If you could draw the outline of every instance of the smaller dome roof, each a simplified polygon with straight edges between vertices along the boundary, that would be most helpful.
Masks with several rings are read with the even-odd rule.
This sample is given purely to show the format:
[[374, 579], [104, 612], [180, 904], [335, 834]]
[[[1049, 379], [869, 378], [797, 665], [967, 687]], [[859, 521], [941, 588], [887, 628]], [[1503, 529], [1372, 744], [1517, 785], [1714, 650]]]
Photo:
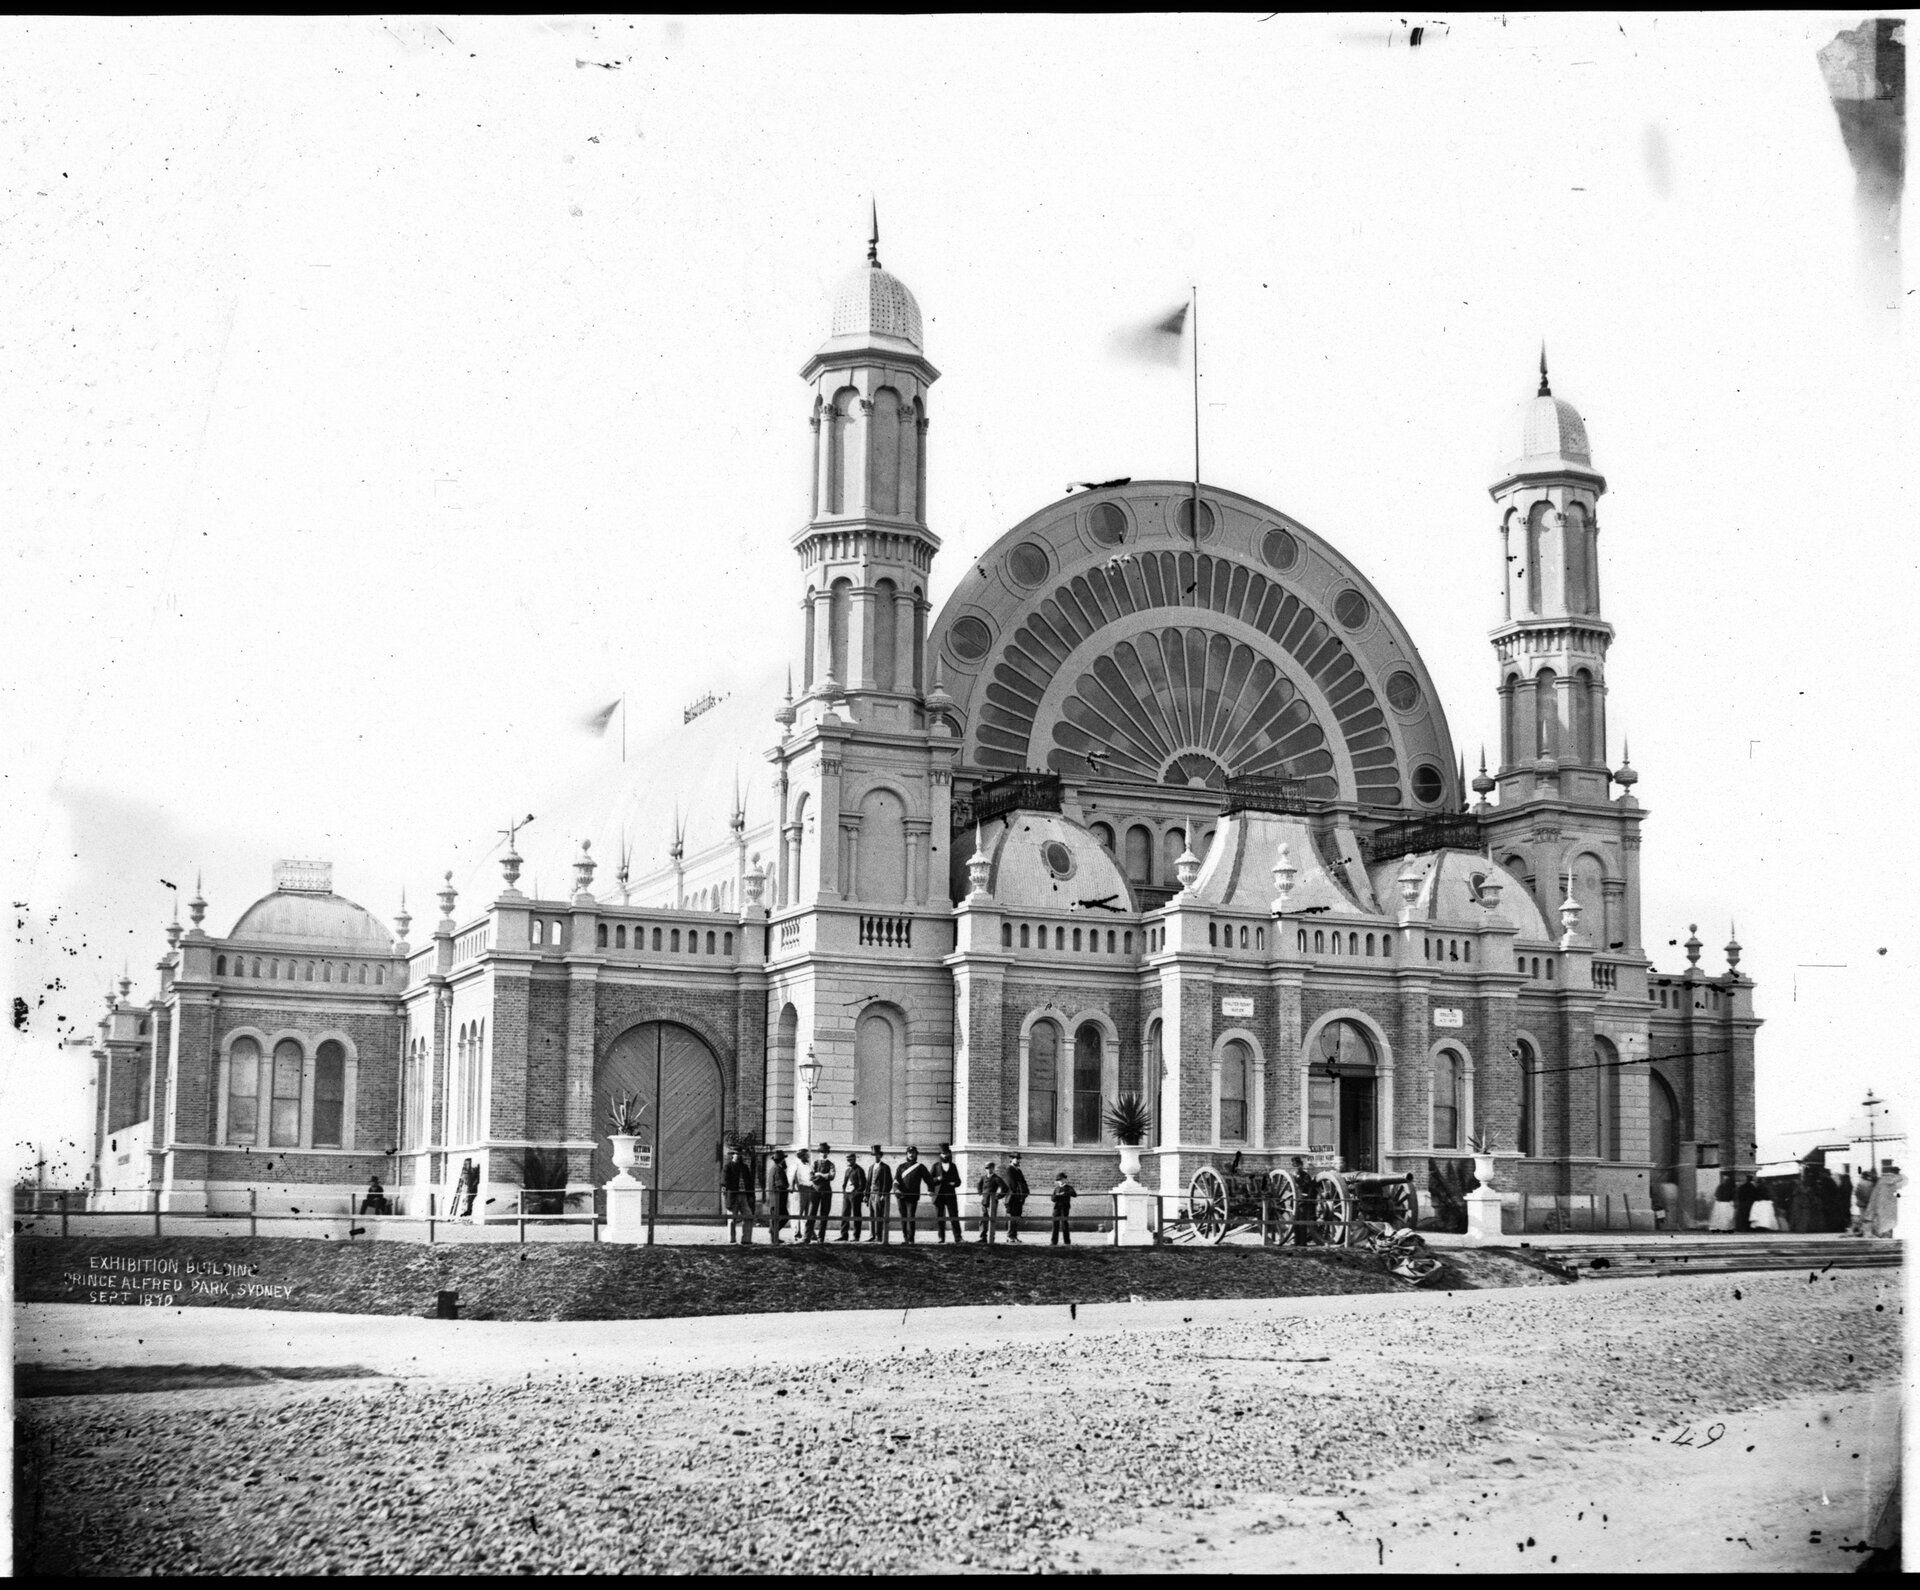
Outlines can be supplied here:
[[831, 325], [831, 341], [886, 339], [906, 344], [916, 351], [922, 351], [921, 313], [915, 297], [905, 284], [873, 260], [845, 277], [836, 294]]
[[[987, 832], [982, 837], [993, 863], [987, 888], [1002, 910], [1065, 909], [1087, 901], [1107, 901], [1124, 914], [1137, 909], [1128, 884], [1113, 856], [1088, 829], [1059, 814], [1018, 811], [998, 824], [999, 833]], [[1104, 908], [1088, 907], [1090, 918], [1109, 915]]]
[[[1476, 852], [1442, 850], [1379, 862], [1371, 870], [1375, 893], [1397, 911], [1400, 899], [1398, 879], [1410, 866], [1422, 881], [1412, 908], [1413, 921], [1437, 927], [1481, 927], [1490, 925], [1514, 929], [1520, 939], [1533, 943], [1554, 941], [1558, 936], [1552, 932], [1523, 881], [1508, 870]], [[1489, 877], [1501, 884], [1500, 900], [1490, 914], [1481, 904], [1476, 880]]]
[[232, 940], [295, 946], [306, 949], [391, 953], [393, 937], [369, 911], [342, 896], [329, 893], [278, 890], [256, 902], [243, 913], [227, 937]]
[[1520, 460], [1561, 459], [1591, 467], [1590, 444], [1583, 419], [1574, 405], [1562, 398], [1542, 394], [1529, 399], [1521, 406], [1515, 428], [1518, 451], [1510, 455]]

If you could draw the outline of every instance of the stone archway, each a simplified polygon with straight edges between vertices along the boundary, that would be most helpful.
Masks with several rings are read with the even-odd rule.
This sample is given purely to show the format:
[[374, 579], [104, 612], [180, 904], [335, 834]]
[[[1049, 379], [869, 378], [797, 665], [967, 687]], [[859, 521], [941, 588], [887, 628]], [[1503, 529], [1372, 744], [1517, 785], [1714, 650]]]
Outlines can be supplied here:
[[641, 1176], [649, 1185], [658, 1187], [660, 1216], [719, 1213], [724, 1129], [724, 1091], [721, 1064], [709, 1045], [691, 1029], [669, 1022], [646, 1022], [623, 1033], [601, 1057], [595, 1068], [593, 1175], [596, 1184], [603, 1184], [614, 1176], [607, 1126], [608, 1109], [614, 1097], [630, 1095], [648, 1108], [640, 1145], [650, 1148], [654, 1142], [656, 1073], [664, 1106], [658, 1114], [659, 1163]]

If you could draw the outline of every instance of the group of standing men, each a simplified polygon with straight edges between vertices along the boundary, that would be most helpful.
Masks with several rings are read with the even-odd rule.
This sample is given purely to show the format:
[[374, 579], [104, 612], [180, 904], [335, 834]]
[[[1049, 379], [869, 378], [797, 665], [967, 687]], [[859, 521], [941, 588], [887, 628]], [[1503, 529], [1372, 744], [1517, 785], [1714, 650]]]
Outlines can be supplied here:
[[[791, 1170], [784, 1150], [772, 1149], [766, 1184], [768, 1241], [780, 1245], [786, 1226], [797, 1218], [802, 1243], [826, 1243], [838, 1173], [841, 1199], [838, 1241], [861, 1241], [863, 1222], [869, 1229], [868, 1241], [887, 1244], [896, 1209], [904, 1242], [915, 1243], [920, 1200], [930, 1194], [937, 1238], [944, 1245], [950, 1226], [955, 1243], [963, 1240], [958, 1197], [963, 1178], [947, 1144], [932, 1165], [921, 1162], [918, 1147], [910, 1146], [896, 1172], [878, 1143], [871, 1147], [872, 1169], [862, 1166], [858, 1152], [848, 1151], [844, 1173], [838, 1172], [827, 1143], [814, 1152], [798, 1149]], [[992, 1243], [1001, 1206], [1005, 1204], [1009, 1241], [1018, 1242], [1018, 1222], [1030, 1192], [1016, 1153], [1003, 1177], [990, 1161], [977, 1187], [981, 1202], [980, 1242]], [[730, 1242], [750, 1243], [756, 1215], [754, 1167], [740, 1148], [730, 1148], [723, 1180]], [[1062, 1241], [1073, 1192], [1063, 1171], [1054, 1187], [1054, 1242]]]

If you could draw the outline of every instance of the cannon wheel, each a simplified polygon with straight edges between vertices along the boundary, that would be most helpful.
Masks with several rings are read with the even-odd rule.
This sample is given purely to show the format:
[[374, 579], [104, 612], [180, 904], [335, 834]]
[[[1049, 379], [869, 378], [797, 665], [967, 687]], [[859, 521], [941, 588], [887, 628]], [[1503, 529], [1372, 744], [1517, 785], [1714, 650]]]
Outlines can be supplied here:
[[1221, 1175], [1210, 1167], [1202, 1167], [1194, 1176], [1190, 1184], [1188, 1201], [1190, 1222], [1200, 1240], [1215, 1244], [1222, 1242], [1230, 1224], [1227, 1186]]
[[1272, 1245], [1284, 1246], [1292, 1244], [1296, 1237], [1295, 1221], [1298, 1209], [1298, 1195], [1292, 1178], [1286, 1171], [1274, 1171], [1269, 1180], [1267, 1196], [1269, 1205], [1269, 1240]]
[[1384, 1201], [1396, 1227], [1413, 1228], [1417, 1226], [1419, 1217], [1419, 1206], [1417, 1193], [1410, 1180], [1392, 1184], [1384, 1190]]
[[1320, 1241], [1326, 1245], [1347, 1246], [1352, 1242], [1355, 1211], [1353, 1193], [1342, 1176], [1336, 1171], [1324, 1171], [1318, 1177], [1315, 1186], [1316, 1218], [1320, 1228]]

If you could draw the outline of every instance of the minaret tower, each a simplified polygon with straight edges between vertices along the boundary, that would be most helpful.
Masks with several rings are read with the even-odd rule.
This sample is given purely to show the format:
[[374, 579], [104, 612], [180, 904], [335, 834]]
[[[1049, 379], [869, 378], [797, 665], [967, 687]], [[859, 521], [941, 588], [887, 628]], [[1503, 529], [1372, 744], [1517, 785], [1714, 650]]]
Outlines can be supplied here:
[[1519, 409], [1512, 433], [1514, 450], [1489, 491], [1498, 508], [1504, 582], [1502, 618], [1490, 635], [1499, 662], [1501, 723], [1496, 808], [1487, 826], [1498, 858], [1522, 860], [1544, 914], [1553, 921], [1571, 868], [1585, 932], [1601, 953], [1638, 945], [1638, 823], [1643, 814], [1624, 785], [1620, 802], [1609, 798], [1605, 664], [1614, 629], [1601, 617], [1597, 503], [1607, 484], [1593, 464], [1585, 423], [1573, 404], [1552, 394], [1544, 346], [1537, 393]]
[[926, 527], [927, 392], [939, 373], [923, 356], [920, 308], [910, 290], [880, 264], [876, 206], [865, 264], [842, 283], [834, 305], [830, 337], [800, 372], [811, 390], [812, 475], [810, 522], [794, 536], [804, 576], [800, 674], [805, 694], [846, 699], [855, 720], [906, 725], [909, 706], [924, 690], [928, 574], [940, 541]]
[[929, 572], [940, 541], [926, 526], [927, 392], [939, 374], [924, 356], [920, 309], [907, 287], [880, 264], [876, 215], [865, 260], [837, 290], [829, 338], [800, 371], [810, 388], [812, 479], [808, 521], [794, 536], [804, 623], [796, 637], [795, 688], [774, 715], [783, 736], [773, 751], [782, 848], [770, 905], [768, 1139], [903, 1144], [959, 1138], [952, 1116], [954, 985], [943, 959], [954, 945], [948, 859], [952, 771], [960, 746], [939, 709], [953, 705], [930, 674], [926, 644]]

